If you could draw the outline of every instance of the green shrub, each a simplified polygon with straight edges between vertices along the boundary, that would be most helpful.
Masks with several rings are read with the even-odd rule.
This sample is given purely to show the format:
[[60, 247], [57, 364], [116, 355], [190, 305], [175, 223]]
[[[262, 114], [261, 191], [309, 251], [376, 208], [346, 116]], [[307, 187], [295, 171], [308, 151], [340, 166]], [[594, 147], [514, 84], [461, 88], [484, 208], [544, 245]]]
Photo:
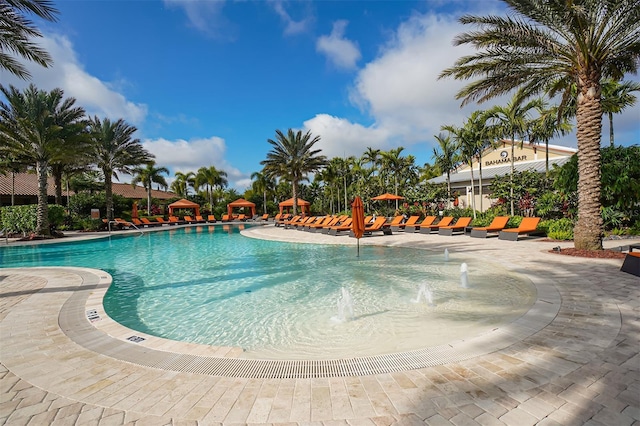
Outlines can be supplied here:
[[[0, 220], [1, 224], [0, 228], [5, 229], [10, 233], [15, 233], [25, 235], [35, 232], [37, 223], [37, 204], [30, 205], [8, 206], [0, 208]], [[66, 212], [63, 206], [55, 205], [48, 205], [48, 217], [50, 228], [54, 229], [58, 228], [64, 224]]]
[[548, 231], [547, 234], [549, 238], [557, 240], [573, 240], [573, 234], [574, 222], [571, 220], [566, 218], [549, 221]]

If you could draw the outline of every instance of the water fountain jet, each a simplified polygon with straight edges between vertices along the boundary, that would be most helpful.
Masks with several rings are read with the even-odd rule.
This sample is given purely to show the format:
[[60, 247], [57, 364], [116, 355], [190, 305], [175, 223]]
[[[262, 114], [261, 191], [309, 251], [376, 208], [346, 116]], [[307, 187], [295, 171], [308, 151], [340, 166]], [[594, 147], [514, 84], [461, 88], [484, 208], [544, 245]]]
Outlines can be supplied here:
[[460, 269], [460, 280], [461, 284], [459, 285], [463, 288], [468, 288], [468, 267], [466, 263], [462, 263]]

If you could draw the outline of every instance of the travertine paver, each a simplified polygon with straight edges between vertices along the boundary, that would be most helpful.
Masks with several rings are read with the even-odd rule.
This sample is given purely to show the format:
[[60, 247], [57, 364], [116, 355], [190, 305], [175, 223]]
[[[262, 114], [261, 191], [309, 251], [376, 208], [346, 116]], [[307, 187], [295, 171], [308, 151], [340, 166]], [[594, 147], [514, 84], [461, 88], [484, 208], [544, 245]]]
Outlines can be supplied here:
[[[511, 270], [552, 284], [563, 300], [559, 310], [544, 328], [505, 348], [469, 360], [427, 368], [369, 376], [310, 379], [242, 379], [169, 371], [132, 364], [86, 349], [71, 340], [57, 324], [64, 304], [92, 274], [82, 270], [59, 269], [14, 270], [0, 269], [0, 424], [208, 425], [219, 424], [415, 425], [420, 424], [540, 425], [603, 424], [607, 425], [640, 424], [640, 279], [618, 271], [622, 261], [578, 259], [546, 253], [553, 244], [534, 241], [513, 242], [452, 237], [396, 234], [362, 239], [361, 244], [384, 244], [442, 251], [445, 247], [455, 256], [456, 252], [472, 252], [480, 259], [499, 264]], [[298, 241], [354, 244], [354, 239], [266, 227], [249, 231], [256, 237]], [[210, 349], [166, 341], [161, 350], [212, 355]], [[226, 348], [218, 356], [234, 356], [234, 348]], [[119, 334], [117, 324], [104, 329]], [[90, 296], [87, 304], [96, 303]]]

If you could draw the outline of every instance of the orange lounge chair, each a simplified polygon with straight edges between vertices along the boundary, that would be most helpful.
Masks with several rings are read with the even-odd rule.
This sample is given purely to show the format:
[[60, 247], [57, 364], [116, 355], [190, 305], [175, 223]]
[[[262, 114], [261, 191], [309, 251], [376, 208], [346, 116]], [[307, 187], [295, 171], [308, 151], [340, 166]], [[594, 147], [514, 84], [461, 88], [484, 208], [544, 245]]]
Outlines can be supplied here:
[[536, 228], [541, 219], [538, 217], [526, 217], [522, 219], [522, 220], [518, 228], [514, 228], [504, 229], [499, 232], [498, 239], [504, 240], [517, 241], [520, 235], [528, 235], [539, 232]]
[[308, 224], [314, 223], [318, 218], [315, 216], [309, 216], [305, 218], [303, 218], [297, 222], [293, 223], [289, 225], [289, 228], [292, 228], [301, 229]]
[[178, 217], [174, 216], [169, 216], [169, 222], [175, 224], [175, 225], [187, 223], [183, 220], [180, 220]]
[[165, 224], [171, 225], [175, 225], [175, 223], [169, 221], [165, 221], [162, 217], [159, 217], [155, 219], [155, 220], [162, 225]]
[[337, 217], [337, 222], [336, 220], [334, 224], [327, 224], [327, 225], [320, 228], [320, 232], [324, 234], [328, 234], [331, 228], [335, 226], [339, 226], [343, 225], [346, 220], [350, 217], [346, 215], [342, 215]]
[[198, 215], [196, 216], [195, 217], [195, 221], [198, 223], [203, 223], [207, 221], [202, 217], [204, 216]]
[[303, 226], [303, 230], [311, 232], [315, 232], [317, 230], [315, 229], [320, 229], [324, 226], [328, 226], [331, 222], [334, 226], [337, 222], [337, 218], [333, 216], [329, 215], [328, 215], [321, 218], [315, 222], [313, 223], [307, 224]]
[[207, 222], [214, 223], [218, 220], [217, 219], [216, 220], [215, 215], [208, 215]]
[[242, 221], [246, 221], [247, 219], [246, 215], [244, 214], [239, 214], [236, 219]]
[[390, 224], [390, 228], [394, 231], [403, 230], [405, 230], [406, 226], [412, 226], [416, 224], [420, 216], [410, 216], [405, 223], [401, 223], [396, 225], [392, 224]]
[[148, 227], [155, 226], [162, 226], [162, 223], [155, 221], [157, 222], [153, 222], [151, 221], [147, 218], [142, 218], [140, 219], [143, 225]]
[[454, 225], [444, 226], [440, 226], [438, 229], [438, 235], [451, 236], [455, 233], [465, 232], [465, 228], [469, 226], [472, 220], [472, 217], [460, 217]]
[[472, 228], [470, 236], [476, 238], [487, 238], [489, 233], [497, 233], [505, 228], [510, 218], [507, 216], [496, 216], [492, 221], [487, 227], [476, 227]]
[[263, 214], [260, 218], [259, 216], [259, 220], [266, 221], [270, 220], [269, 219], [269, 215], [270, 214], [267, 213]]
[[190, 224], [192, 223], [196, 223], [196, 221], [192, 218], [189, 216], [184, 216], [184, 221]]
[[453, 220], [453, 216], [446, 216], [441, 218], [437, 224], [433, 224], [426, 226], [421, 226], [419, 231], [421, 232], [419, 233], [429, 234], [432, 232], [437, 232], [440, 226], [449, 226]]
[[140, 220], [136, 218], [132, 218], [132, 220], [130, 220], [134, 223], [133, 224], [139, 227], [140, 227], [144, 226], [142, 222]]
[[[373, 232], [381, 232], [385, 235], [392, 235], [391, 225], [386, 223], [386, 217], [378, 217], [374, 222], [374, 223], [368, 226], [365, 226], [363, 235], [373, 235]], [[353, 236], [352, 232], [350, 235]]]
[[624, 259], [623, 264], [620, 270], [627, 273], [640, 277], [640, 252], [633, 252], [633, 247], [637, 246], [631, 246], [627, 254]]
[[296, 223], [302, 220], [303, 219], [302, 216], [298, 215], [294, 216], [291, 219], [282, 221], [282, 224], [284, 227], [286, 229], [294, 223]]
[[397, 226], [401, 224], [403, 219], [404, 219], [404, 216], [400, 215], [394, 217], [389, 224], [389, 226]]
[[232, 220], [232, 217], [230, 215], [226, 214], [224, 215], [223, 215], [221, 220], [224, 222], [227, 222]]
[[405, 232], [413, 233], [414, 232], [421, 229], [421, 227], [426, 226], [432, 225], [436, 218], [436, 216], [426, 216], [424, 220], [422, 222], [411, 225], [409, 225], [405, 224]]
[[352, 228], [352, 219], [353, 218], [349, 217], [346, 219], [339, 225], [332, 226], [328, 228], [328, 234], [331, 235], [335, 236], [344, 231], [350, 231]]

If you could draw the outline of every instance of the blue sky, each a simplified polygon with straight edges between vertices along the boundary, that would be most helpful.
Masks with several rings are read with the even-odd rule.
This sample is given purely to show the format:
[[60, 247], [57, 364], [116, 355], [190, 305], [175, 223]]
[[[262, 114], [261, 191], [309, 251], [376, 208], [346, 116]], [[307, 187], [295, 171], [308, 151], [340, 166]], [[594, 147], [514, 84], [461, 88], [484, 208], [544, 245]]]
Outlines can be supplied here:
[[[464, 83], [453, 80], [437, 80], [437, 75], [459, 57], [471, 52], [467, 46], [453, 47], [452, 38], [464, 30], [457, 20], [463, 13], [501, 13], [501, 3], [490, 0], [428, 1], [241, 1], [66, 0], [54, 2], [60, 13], [57, 23], [38, 23], [45, 36], [39, 42], [54, 58], [54, 66], [47, 69], [28, 64], [37, 88], [49, 90], [59, 86], [91, 115], [125, 120], [138, 128], [137, 136], [156, 157], [157, 164], [175, 171], [196, 171], [199, 167], [213, 165], [227, 172], [230, 186], [242, 191], [250, 184], [250, 174], [259, 170], [270, 148], [267, 139], [274, 138], [276, 129], [308, 130], [322, 138], [319, 146], [327, 157], [361, 155], [368, 146], [385, 150], [401, 146], [421, 165], [432, 160], [434, 138], [443, 124], [461, 125], [472, 110], [488, 108], [506, 99], [461, 108], [454, 95]], [[617, 142], [627, 145], [639, 142], [639, 104], [614, 118]], [[23, 87], [28, 84], [0, 71], [0, 82]], [[575, 147], [575, 135], [552, 143]], [[606, 120], [602, 131], [608, 135]]]

